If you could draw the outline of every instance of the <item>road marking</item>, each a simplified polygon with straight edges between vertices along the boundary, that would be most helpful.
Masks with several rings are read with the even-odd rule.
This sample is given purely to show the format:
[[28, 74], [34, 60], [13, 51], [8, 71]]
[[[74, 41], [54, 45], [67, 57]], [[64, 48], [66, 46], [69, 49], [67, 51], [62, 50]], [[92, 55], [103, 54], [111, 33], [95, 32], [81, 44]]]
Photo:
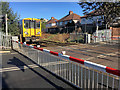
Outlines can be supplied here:
[[0, 51], [0, 54], [5, 53], [10, 53], [10, 51]]
[[17, 53], [10, 53], [13, 54], [19, 54]]
[[115, 53], [110, 53], [103, 55], [101, 55], [101, 54], [95, 57], [91, 57], [86, 59], [86, 60], [90, 60], [96, 58], [104, 58], [108, 56], [114, 56], [120, 53], [118, 52], [113, 52]]
[[86, 59], [84, 60], [90, 60], [96, 58], [94, 57], [91, 57]]
[[31, 64], [33, 65], [23, 66], [14, 67], [4, 68], [0, 69], [0, 73], [1, 72], [14, 71], [24, 69], [32, 68], [39, 67], [39, 66], [35, 64]]
[[[4, 68], [0, 69], [0, 73], [1, 72], [14, 71], [24, 69], [34, 68], [39, 67], [38, 65], [34, 64], [26, 66], [20, 66], [16, 67], [18, 66], [14, 67]], [[42, 66], [54, 65], [61, 64], [68, 63], [70, 62], [61, 61], [57, 61], [55, 62], [43, 63], [42, 62]]]

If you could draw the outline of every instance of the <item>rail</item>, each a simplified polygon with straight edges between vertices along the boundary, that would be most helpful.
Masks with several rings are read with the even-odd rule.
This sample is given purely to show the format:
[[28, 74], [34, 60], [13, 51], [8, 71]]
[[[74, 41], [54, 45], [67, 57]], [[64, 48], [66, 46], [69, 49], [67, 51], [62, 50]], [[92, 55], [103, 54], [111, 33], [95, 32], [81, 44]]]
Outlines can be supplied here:
[[35, 47], [37, 46], [31, 46], [31, 45], [16, 41], [13, 41], [13, 49], [14, 49], [25, 55], [29, 58], [36, 62], [37, 63], [51, 72], [61, 77], [65, 80], [77, 87], [84, 88], [100, 88], [115, 89], [120, 90], [120, 70], [119, 70], [102, 65], [91, 62], [77, 58], [71, 56], [65, 55], [59, 54], [61, 53], [51, 51], [46, 49]]

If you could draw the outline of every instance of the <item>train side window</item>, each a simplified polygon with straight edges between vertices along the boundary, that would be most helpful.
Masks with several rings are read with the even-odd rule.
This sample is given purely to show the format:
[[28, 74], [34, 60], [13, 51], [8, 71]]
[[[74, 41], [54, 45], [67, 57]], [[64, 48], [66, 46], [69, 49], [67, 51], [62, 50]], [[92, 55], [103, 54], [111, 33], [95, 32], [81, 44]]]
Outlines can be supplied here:
[[24, 28], [29, 28], [29, 20], [25, 20], [24, 23]]
[[40, 21], [36, 21], [36, 28], [40, 28]]

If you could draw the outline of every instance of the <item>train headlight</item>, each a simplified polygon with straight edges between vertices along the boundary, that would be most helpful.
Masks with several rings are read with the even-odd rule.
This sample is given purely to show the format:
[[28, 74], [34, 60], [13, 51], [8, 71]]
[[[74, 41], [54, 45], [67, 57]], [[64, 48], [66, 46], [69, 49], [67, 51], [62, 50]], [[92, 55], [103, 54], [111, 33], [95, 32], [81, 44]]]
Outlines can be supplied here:
[[28, 35], [28, 32], [24, 32], [24, 33]]
[[36, 33], [39, 34], [40, 34], [40, 30], [39, 32]]

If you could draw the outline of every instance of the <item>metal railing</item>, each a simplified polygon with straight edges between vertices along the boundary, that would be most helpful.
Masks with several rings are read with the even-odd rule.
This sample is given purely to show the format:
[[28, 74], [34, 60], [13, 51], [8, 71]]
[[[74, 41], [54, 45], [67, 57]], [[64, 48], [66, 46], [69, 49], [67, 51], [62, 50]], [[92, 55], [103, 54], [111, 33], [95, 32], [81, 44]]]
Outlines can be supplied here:
[[85, 35], [87, 34], [83, 33], [70, 33], [70, 40], [73, 41], [84, 43], [85, 41]]
[[77, 87], [84, 89], [85, 88], [94, 88], [98, 89], [100, 88], [113, 89], [120, 90], [120, 70], [118, 70], [101, 65], [94, 63], [79, 59], [66, 55], [62, 55], [62, 54], [45, 49], [34, 47], [27, 44], [22, 43], [15, 41], [17, 42], [13, 42], [13, 47], [17, 45], [19, 47], [13, 48], [16, 50], [25, 55], [29, 58], [31, 59], [43, 67], [55, 74], [61, 77], [65, 80], [74, 85]]
[[90, 43], [91, 41], [91, 35], [86, 33], [70, 33], [70, 40], [72, 41], [76, 41], [78, 43]]
[[92, 38], [94, 41], [94, 43], [98, 42], [107, 41], [111, 41], [111, 33], [112, 33], [110, 29], [105, 29], [107, 30], [103, 30], [95, 31], [97, 32], [93, 33], [93, 37]]
[[11, 47], [11, 42], [12, 36], [10, 35], [5, 35], [1, 33], [0, 36], [0, 47], [4, 49], [10, 49]]

